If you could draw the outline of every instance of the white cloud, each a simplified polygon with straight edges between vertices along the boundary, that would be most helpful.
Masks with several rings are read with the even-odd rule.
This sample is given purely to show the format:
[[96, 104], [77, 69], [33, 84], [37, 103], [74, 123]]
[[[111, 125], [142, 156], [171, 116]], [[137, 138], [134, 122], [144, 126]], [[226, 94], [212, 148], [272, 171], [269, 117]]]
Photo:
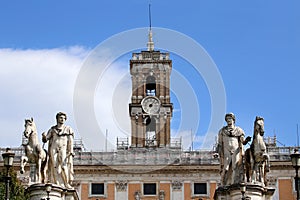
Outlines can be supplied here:
[[1, 134], [0, 147], [10, 146], [13, 147], [20, 145], [23, 131], [24, 118], [34, 117], [36, 122], [39, 133], [46, 130], [55, 123], [55, 114], [59, 111], [66, 111], [69, 115], [68, 123], [74, 126], [74, 121], [72, 117], [72, 95], [77, 74], [85, 57], [89, 53], [89, 49], [78, 46], [72, 46], [74, 47], [50, 49], [28, 49], [24, 50], [18, 49], [0, 49], [0, 95], [0, 120]]
[[[24, 119], [33, 117], [36, 123], [40, 140], [41, 140], [41, 133], [48, 130], [51, 126], [55, 124], [55, 116], [57, 112], [62, 111], [66, 112], [68, 116], [67, 124], [71, 126], [75, 131], [75, 137], [82, 138], [85, 144], [89, 144], [89, 140], [95, 142], [96, 145], [86, 146], [88, 150], [104, 150], [104, 141], [102, 135], [101, 142], [97, 141], [99, 134], [96, 129], [94, 133], [78, 132], [73, 111], [73, 94], [76, 81], [81, 68], [85, 63], [90, 50], [83, 47], [75, 46], [66, 48], [44, 49], [28, 49], [24, 50], [16, 49], [0, 49], [0, 82], [1, 86], [0, 91], [0, 108], [1, 112], [0, 117], [1, 136], [0, 145], [2, 148], [8, 146], [12, 147], [21, 146], [22, 133], [24, 129]], [[128, 59], [115, 62], [99, 77], [99, 83], [94, 95], [95, 109], [98, 125], [103, 133], [108, 129], [108, 150], [112, 149], [116, 143], [116, 137], [126, 137], [130, 138], [130, 125], [128, 111], [128, 104], [130, 97], [131, 86], [128, 65]], [[80, 98], [85, 98], [90, 91], [80, 91]], [[85, 119], [85, 121], [80, 123], [89, 123], [89, 119]], [[99, 63], [94, 63], [95, 67], [99, 67]]]
[[[0, 49], [0, 115], [1, 138], [0, 143], [1, 147], [11, 146], [12, 147], [20, 146], [25, 118], [34, 117], [38, 130], [39, 135], [55, 124], [55, 114], [60, 111], [65, 111], [68, 115], [67, 124], [74, 128], [76, 138], [82, 138], [88, 150], [105, 150], [105, 131], [108, 130], [107, 140], [108, 144], [107, 150], [110, 150], [115, 147], [117, 137], [128, 137], [130, 141], [130, 121], [128, 109], [128, 103], [130, 102], [131, 88], [131, 80], [129, 72], [128, 58], [123, 58], [116, 61], [107, 68], [103, 74], [99, 75], [97, 87], [94, 96], [94, 110], [98, 125], [101, 131], [84, 129], [79, 133], [75, 122], [73, 110], [73, 93], [78, 74], [83, 65], [90, 50], [83, 47], [73, 46], [74, 47], [49, 49], [29, 49], [25, 50], [15, 49]], [[178, 138], [182, 138], [184, 149], [188, 149], [191, 145], [191, 131], [180, 126], [178, 130], [172, 130], [172, 137]], [[89, 92], [89, 88], [85, 88], [85, 91], [80, 91], [80, 98], [85, 99]], [[101, 63], [92, 63], [91, 73], [94, 73]], [[89, 117], [84, 116], [79, 123], [90, 124]], [[105, 52], [101, 52], [101, 58], [105, 57]], [[171, 121], [181, 122], [177, 118]], [[177, 108], [173, 112], [180, 112]], [[201, 138], [200, 144], [204, 138]]]
[[102, 133], [103, 134], [108, 131], [107, 137], [106, 139], [104, 135], [98, 135], [98, 142], [93, 141], [89, 141], [93, 147], [97, 147], [99, 151], [105, 149], [103, 143], [107, 138], [107, 148], [109, 150], [116, 147], [116, 137], [125, 138], [130, 138], [131, 134], [130, 133], [130, 121], [128, 109], [128, 106], [131, 95], [131, 80], [128, 67], [128, 60], [125, 61], [123, 60], [112, 63], [108, 68], [99, 80], [98, 85], [95, 96], [95, 112], [99, 127]]

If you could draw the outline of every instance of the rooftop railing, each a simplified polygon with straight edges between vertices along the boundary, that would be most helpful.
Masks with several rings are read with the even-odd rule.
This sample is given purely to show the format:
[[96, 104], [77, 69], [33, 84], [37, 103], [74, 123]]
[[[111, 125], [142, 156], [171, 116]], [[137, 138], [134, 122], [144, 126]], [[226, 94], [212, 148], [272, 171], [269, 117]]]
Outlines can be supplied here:
[[[121, 148], [117, 150], [108, 152], [100, 151], [95, 152], [91, 151], [76, 151], [74, 159], [74, 164], [77, 165], [97, 165], [101, 164], [108, 165], [123, 165], [125, 164], [130, 165], [141, 164], [139, 165], [149, 164], [164, 165], [168, 164], [183, 165], [189, 164], [190, 165], [197, 165], [216, 164], [220, 163], [218, 157], [215, 151], [205, 150], [184, 151], [180, 148], [171, 148], [172, 146], [168, 148], [131, 148], [125, 144], [126, 148]], [[290, 161], [290, 154], [294, 152], [294, 147], [268, 147], [267, 150], [270, 157], [271, 161]], [[19, 161], [22, 155], [26, 155], [23, 147], [19, 147], [10, 149], [15, 153], [15, 162]], [[0, 155], [6, 151], [6, 148], [0, 148]], [[0, 157], [0, 161], [4, 161], [1, 155]], [[122, 144], [122, 140], [118, 141]], [[175, 141], [174, 145], [177, 143]]]
[[158, 51], [153, 51], [151, 52], [147, 51], [143, 51], [140, 53], [133, 53], [132, 56], [132, 60], [169, 60], [169, 53], [165, 53]]

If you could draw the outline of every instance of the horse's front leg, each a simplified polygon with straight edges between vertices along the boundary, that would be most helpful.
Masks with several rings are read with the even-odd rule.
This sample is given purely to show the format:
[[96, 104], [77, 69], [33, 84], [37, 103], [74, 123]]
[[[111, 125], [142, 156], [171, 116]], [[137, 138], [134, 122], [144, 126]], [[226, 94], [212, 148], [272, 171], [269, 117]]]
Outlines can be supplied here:
[[261, 162], [258, 163], [257, 176], [258, 182], [262, 182], [262, 166]]
[[255, 167], [255, 161], [253, 153], [251, 151], [250, 158], [250, 170], [249, 174], [251, 178], [251, 183], [254, 183], [256, 180], [255, 176], [256, 178]]
[[41, 161], [42, 159], [41, 166], [41, 179], [42, 183], [45, 183], [47, 175], [47, 169], [48, 159], [47, 154], [44, 149], [42, 154], [41, 152]]
[[38, 158], [37, 164], [36, 169], [37, 167], [36, 171], [37, 179], [38, 183], [41, 183], [41, 166], [42, 162], [41, 158]]
[[267, 177], [267, 173], [268, 171], [266, 170], [270, 170], [266, 168], [268, 168], [268, 163], [265, 163], [264, 168], [264, 177], [263, 178], [264, 186], [268, 186]]
[[41, 165], [43, 165], [41, 169], [43, 171], [41, 172], [42, 178], [42, 183], [45, 183], [47, 178], [47, 170], [48, 172], [47, 160], [42, 162], [46, 162]]
[[253, 163], [252, 174], [251, 181], [252, 183], [256, 183], [257, 179], [257, 170], [258, 172], [257, 167], [258, 169], [257, 163]]
[[265, 170], [264, 172], [265, 166], [265, 161], [261, 161], [263, 162], [260, 164], [260, 181], [264, 186], [265, 182], [264, 184], [265, 174]]
[[265, 171], [268, 172], [270, 171], [270, 156], [267, 154], [262, 155], [264, 156], [265, 164]]
[[25, 167], [28, 161], [28, 157], [26, 156], [21, 156], [20, 168], [20, 172], [22, 175], [25, 171], [24, 167]]

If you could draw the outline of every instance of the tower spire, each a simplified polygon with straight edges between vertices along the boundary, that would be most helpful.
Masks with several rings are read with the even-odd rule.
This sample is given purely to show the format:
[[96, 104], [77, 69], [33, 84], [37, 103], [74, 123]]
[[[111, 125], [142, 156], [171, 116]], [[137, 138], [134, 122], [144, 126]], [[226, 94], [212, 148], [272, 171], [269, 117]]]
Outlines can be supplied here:
[[154, 49], [154, 43], [152, 39], [152, 31], [151, 16], [151, 4], [149, 4], [149, 28], [148, 39], [147, 48], [148, 46], [148, 51], [153, 51]]

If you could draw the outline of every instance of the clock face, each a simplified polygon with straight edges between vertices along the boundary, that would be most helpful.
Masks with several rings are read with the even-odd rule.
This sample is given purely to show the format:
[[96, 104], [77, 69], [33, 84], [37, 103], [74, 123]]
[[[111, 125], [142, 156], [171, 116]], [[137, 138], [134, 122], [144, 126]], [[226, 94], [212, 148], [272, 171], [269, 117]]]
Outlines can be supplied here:
[[147, 113], [150, 114], [154, 114], [158, 112], [160, 108], [160, 100], [156, 97], [152, 96], [148, 96], [144, 98], [141, 103], [142, 105], [143, 110]]

